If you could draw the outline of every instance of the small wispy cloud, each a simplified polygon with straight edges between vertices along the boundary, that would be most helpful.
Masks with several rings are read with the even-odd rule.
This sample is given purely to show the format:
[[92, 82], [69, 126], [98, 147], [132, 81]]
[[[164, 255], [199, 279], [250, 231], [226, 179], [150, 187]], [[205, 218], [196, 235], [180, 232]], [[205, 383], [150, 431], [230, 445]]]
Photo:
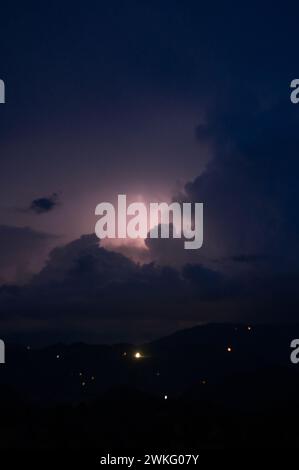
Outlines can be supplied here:
[[38, 198], [34, 199], [30, 204], [28, 211], [32, 212], [36, 214], [40, 214], [47, 213], [51, 211], [60, 204], [59, 197], [57, 193], [53, 193], [52, 195]]

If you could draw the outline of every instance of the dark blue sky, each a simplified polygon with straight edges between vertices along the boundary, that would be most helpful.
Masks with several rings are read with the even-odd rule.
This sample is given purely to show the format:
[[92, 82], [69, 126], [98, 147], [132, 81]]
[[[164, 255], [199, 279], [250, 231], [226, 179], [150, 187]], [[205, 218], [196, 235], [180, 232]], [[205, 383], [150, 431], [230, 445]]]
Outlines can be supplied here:
[[[289, 103], [289, 81], [296, 76], [297, 64], [296, 13], [286, 5], [283, 9], [252, 2], [248, 5], [195, 2], [162, 2], [114, 2], [96, 2], [83, 3], [63, 2], [46, 5], [35, 3], [7, 5], [2, 9], [3, 24], [1, 30], [1, 76], [6, 81], [7, 105], [0, 110], [1, 127], [0, 140], [2, 148], [1, 217], [9, 224], [28, 224], [52, 232], [51, 228], [57, 224], [59, 233], [72, 238], [93, 228], [93, 208], [97, 202], [121, 192], [150, 199], [170, 197], [175, 188], [200, 174], [211, 156], [211, 151], [195, 139], [195, 128], [211, 113], [222, 115], [237, 110], [243, 120], [250, 111], [275, 105], [279, 102]], [[55, 192], [61, 192], [65, 203], [55, 219], [21, 217], [6, 210], [8, 206], [26, 206], [32, 200]]]

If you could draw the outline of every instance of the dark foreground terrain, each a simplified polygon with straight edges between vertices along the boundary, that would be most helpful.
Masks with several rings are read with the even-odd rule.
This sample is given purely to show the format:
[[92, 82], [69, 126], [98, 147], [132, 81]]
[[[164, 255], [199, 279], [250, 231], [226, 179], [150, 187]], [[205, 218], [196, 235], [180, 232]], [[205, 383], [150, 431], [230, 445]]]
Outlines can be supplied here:
[[0, 368], [0, 448], [5, 449], [56, 449], [67, 450], [90, 449], [117, 451], [170, 449], [181, 452], [185, 450], [251, 448], [299, 448], [299, 366], [290, 362], [290, 341], [299, 336], [299, 326], [206, 325], [183, 331], [149, 344], [137, 346], [130, 345], [96, 346], [82, 344], [53, 346], [43, 349], [35, 349], [29, 346], [6, 346], [6, 364]]

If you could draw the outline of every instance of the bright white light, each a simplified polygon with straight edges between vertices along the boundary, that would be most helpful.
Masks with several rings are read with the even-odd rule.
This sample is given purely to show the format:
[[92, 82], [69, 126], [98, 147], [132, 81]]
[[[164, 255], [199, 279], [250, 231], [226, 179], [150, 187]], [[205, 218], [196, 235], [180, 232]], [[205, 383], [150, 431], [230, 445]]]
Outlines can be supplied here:
[[140, 352], [136, 352], [134, 355], [135, 358], [138, 359], [143, 357], [141, 353]]
[[167, 400], [168, 398], [168, 396], [166, 395], [164, 395], [164, 400]]

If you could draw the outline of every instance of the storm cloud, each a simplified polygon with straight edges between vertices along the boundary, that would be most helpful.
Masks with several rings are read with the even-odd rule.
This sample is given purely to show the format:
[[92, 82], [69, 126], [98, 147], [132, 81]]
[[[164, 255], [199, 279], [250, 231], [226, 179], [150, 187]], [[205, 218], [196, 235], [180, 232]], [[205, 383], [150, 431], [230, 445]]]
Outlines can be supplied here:
[[31, 202], [28, 210], [36, 214], [43, 214], [51, 211], [55, 208], [60, 204], [59, 197], [57, 193], [53, 193], [53, 194], [47, 197], [42, 197], [35, 199]]

